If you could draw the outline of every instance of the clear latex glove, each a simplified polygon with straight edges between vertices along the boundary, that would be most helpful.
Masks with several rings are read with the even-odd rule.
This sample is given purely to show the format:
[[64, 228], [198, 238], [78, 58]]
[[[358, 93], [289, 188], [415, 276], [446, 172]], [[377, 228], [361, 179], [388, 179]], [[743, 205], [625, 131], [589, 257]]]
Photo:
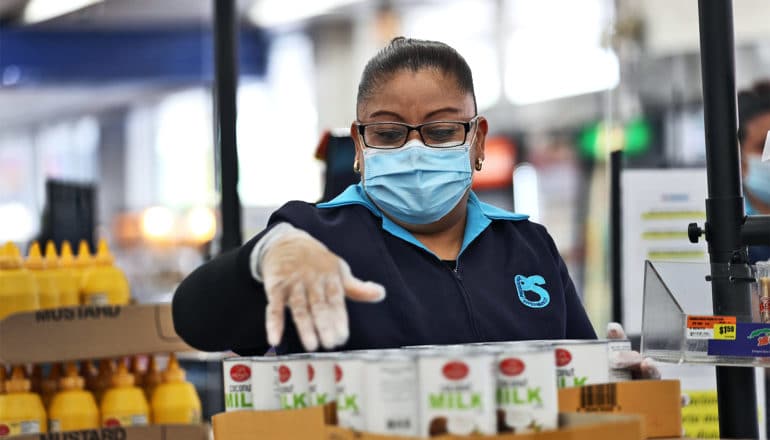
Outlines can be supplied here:
[[328, 349], [344, 344], [349, 336], [348, 319], [345, 303], [345, 297], [358, 301], [377, 302], [385, 298], [385, 290], [382, 285], [372, 282], [364, 282], [354, 277], [347, 263], [329, 250], [326, 246], [305, 232], [283, 222], [272, 228], [257, 244], [252, 254], [252, 267], [255, 278], [263, 282], [268, 302], [266, 310], [266, 328], [269, 345], [279, 345], [284, 329], [284, 309], [289, 307], [301, 341], [306, 350], [315, 351], [319, 344]]
[[[654, 362], [651, 358], [643, 358], [639, 352], [635, 351], [620, 351], [612, 353], [610, 364], [611, 368], [622, 369], [629, 369], [635, 379], [660, 379], [661, 375]], [[627, 339], [622, 326], [618, 323], [612, 322], [607, 325], [607, 339]]]

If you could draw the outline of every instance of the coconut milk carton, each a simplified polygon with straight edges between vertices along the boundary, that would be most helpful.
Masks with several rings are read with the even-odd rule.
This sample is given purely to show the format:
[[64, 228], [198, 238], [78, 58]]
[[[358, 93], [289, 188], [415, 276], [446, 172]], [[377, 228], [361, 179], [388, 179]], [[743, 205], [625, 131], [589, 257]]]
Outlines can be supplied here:
[[365, 361], [359, 356], [353, 357], [341, 358], [336, 361], [335, 366], [335, 377], [337, 400], [337, 418], [339, 426], [359, 430], [365, 430], [364, 383], [364, 373]]
[[418, 381], [416, 365], [416, 356], [405, 353], [398, 354], [391, 352], [364, 356], [364, 405], [365, 431], [372, 433], [386, 435], [417, 436], [419, 428], [418, 405]]
[[556, 429], [558, 425], [558, 396], [556, 378], [556, 369], [554, 361], [554, 348], [542, 345], [534, 345], [519, 344], [500, 347], [496, 367], [497, 388], [496, 392], [497, 402], [497, 420], [499, 433], [528, 433]]
[[251, 379], [252, 375], [250, 358], [242, 357], [231, 357], [223, 360], [223, 375], [224, 385], [225, 411], [249, 410], [253, 409], [252, 392], [252, 386]]
[[280, 405], [281, 409], [299, 409], [309, 407], [309, 372], [308, 355], [303, 354], [297, 355], [282, 356], [274, 366], [278, 382], [277, 386]]
[[494, 366], [495, 355], [487, 350], [481, 350], [454, 348], [443, 348], [430, 352], [420, 352], [418, 360], [420, 411], [420, 436], [435, 436], [445, 434], [465, 435], [476, 434], [496, 434], [496, 416]]
[[610, 370], [609, 363], [609, 354], [607, 342], [599, 340], [563, 340], [554, 343], [557, 375], [557, 383], [559, 388], [576, 387], [594, 384], [608, 383]]
[[322, 353], [313, 355], [308, 359], [309, 399], [309, 405], [314, 406], [327, 404], [336, 401], [335, 363], [339, 355]]
[[252, 403], [252, 409], [257, 410], [276, 410], [281, 408], [278, 386], [279, 386], [276, 366], [280, 361], [275, 356], [251, 357], [251, 381]]

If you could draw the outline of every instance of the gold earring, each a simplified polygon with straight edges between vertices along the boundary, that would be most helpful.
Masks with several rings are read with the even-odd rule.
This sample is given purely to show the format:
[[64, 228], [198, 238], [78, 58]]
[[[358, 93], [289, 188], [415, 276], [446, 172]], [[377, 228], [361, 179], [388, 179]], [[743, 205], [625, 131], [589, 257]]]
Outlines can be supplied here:
[[483, 159], [479, 158], [477, 158], [475, 165], [476, 172], [477, 171], [481, 171], [483, 166]]
[[354, 172], [358, 174], [360, 174], [360, 164], [358, 159], [355, 159], [354, 161], [353, 168]]

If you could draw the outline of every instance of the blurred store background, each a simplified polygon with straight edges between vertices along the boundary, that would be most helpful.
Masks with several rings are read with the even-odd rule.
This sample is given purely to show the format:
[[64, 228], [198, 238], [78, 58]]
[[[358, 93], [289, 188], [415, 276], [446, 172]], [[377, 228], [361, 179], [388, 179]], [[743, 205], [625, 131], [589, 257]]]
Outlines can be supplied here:
[[[351, 179], [352, 150], [344, 136], [353, 118], [358, 78], [367, 59], [396, 35], [441, 40], [457, 48], [473, 68], [480, 112], [491, 121], [486, 165], [474, 184], [480, 196], [491, 203], [526, 214], [549, 227], [599, 332], [612, 317], [609, 244], [609, 152], [625, 150], [625, 169], [702, 168], [705, 163], [697, 7], [691, 0], [313, 0], [239, 0], [239, 73], [237, 134], [244, 238], [263, 229], [270, 212], [290, 199], [319, 201]], [[140, 302], [168, 301], [180, 280], [217, 251], [221, 230], [215, 161], [213, 13], [212, 0], [0, 0], [0, 242], [13, 241], [25, 249], [34, 238], [68, 238], [79, 231], [53, 220], [78, 215], [93, 222], [88, 239], [106, 238], [130, 281], [133, 298]], [[738, 88], [770, 75], [770, 1], [742, 0], [734, 4]]]

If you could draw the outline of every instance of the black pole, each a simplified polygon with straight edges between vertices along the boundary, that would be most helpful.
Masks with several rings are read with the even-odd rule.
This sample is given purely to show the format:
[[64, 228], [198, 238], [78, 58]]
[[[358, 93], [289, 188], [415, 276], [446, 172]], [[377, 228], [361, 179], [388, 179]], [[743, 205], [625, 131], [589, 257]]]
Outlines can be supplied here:
[[622, 252], [622, 229], [621, 182], [621, 175], [623, 163], [623, 150], [618, 150], [610, 153], [610, 257], [612, 304], [612, 321], [623, 324], [622, 272], [623, 267]]
[[[699, 0], [700, 47], [705, 126], [708, 185], [706, 236], [709, 245], [712, 279], [713, 310], [715, 315], [736, 316], [739, 322], [751, 322], [751, 309], [748, 283], [732, 282], [729, 275], [747, 273], [746, 248], [742, 246], [740, 233], [744, 215], [736, 121], [736, 102], [732, 0]], [[758, 438], [756, 392], [753, 368], [716, 367], [720, 434], [724, 438]]]
[[237, 190], [238, 180], [238, 164], [236, 130], [236, 95], [238, 80], [238, 24], [235, 0], [213, 0], [215, 20], [214, 26], [215, 78], [215, 102], [216, 124], [215, 136], [216, 144], [217, 181], [221, 196], [221, 219], [222, 223], [221, 252], [240, 246], [242, 242], [241, 225], [241, 207]]

